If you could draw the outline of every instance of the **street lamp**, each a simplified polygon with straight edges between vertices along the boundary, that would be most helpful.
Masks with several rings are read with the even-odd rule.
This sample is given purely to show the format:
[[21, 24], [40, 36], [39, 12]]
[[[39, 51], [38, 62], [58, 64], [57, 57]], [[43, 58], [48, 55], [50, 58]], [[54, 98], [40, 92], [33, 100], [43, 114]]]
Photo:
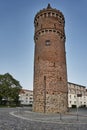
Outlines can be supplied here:
[[79, 103], [79, 97], [82, 97], [82, 94], [77, 94], [77, 121], [78, 119], [79, 110], [78, 112]]

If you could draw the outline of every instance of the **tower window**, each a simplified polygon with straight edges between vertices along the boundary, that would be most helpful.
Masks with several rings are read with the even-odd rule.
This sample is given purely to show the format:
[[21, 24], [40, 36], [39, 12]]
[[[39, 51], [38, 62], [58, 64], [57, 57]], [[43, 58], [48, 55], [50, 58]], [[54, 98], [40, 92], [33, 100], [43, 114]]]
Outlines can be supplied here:
[[37, 21], [36, 26], [38, 26], [38, 22]]
[[51, 44], [50, 41], [51, 40], [46, 40], [45, 43], [45, 45], [49, 46]]
[[62, 79], [62, 77], [60, 77], [60, 82]]
[[56, 30], [53, 30], [53, 32], [56, 32]]
[[45, 30], [45, 32], [48, 32], [48, 30]]
[[44, 17], [46, 17], [46, 13], [44, 13]]
[[52, 32], [52, 30], [49, 30], [49, 32]]
[[49, 11], [48, 15], [49, 17], [51, 13]]
[[54, 63], [54, 68], [55, 66], [55, 61]]
[[51, 14], [54, 15], [54, 13]]
[[58, 14], [55, 15], [58, 16]]
[[56, 24], [54, 24], [55, 29], [56, 28]]
[[46, 76], [44, 76], [44, 80], [46, 80]]

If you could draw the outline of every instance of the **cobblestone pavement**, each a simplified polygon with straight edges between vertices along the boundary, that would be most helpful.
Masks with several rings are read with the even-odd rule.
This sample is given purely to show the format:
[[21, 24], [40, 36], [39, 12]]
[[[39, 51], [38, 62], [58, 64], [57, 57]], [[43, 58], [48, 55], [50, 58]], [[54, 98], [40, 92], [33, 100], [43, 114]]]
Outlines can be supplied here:
[[[74, 111], [70, 112], [71, 115], [65, 115], [53, 114], [51, 115], [47, 114], [35, 113], [30, 111], [30, 110], [23, 108], [0, 108], [0, 130], [87, 130], [87, 119], [86, 114], [87, 116], [87, 110], [81, 110], [83, 111], [79, 112], [79, 115], [82, 115], [78, 117], [78, 119], [77, 121], [76, 111]], [[73, 113], [75, 115], [72, 115]]]

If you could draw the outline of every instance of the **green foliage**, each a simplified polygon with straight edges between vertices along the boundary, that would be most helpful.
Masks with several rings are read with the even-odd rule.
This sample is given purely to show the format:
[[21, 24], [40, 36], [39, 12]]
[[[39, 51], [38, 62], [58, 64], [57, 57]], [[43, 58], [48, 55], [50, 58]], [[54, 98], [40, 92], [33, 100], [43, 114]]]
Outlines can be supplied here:
[[19, 102], [19, 93], [22, 87], [19, 82], [20, 81], [18, 81], [12, 77], [9, 73], [7, 73], [3, 75], [0, 75], [0, 105], [1, 105], [5, 104], [3, 105], [10, 104], [12, 105], [12, 103], [17, 105]]

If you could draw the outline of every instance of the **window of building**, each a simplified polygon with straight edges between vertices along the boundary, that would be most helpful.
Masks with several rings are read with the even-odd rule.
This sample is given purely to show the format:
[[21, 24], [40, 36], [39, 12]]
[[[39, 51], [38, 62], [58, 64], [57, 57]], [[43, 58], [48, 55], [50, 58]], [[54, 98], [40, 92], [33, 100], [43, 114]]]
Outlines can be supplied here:
[[52, 13], [53, 17], [55, 14], [56, 13]]
[[53, 30], [53, 32], [56, 32], [56, 30]]
[[29, 101], [29, 103], [32, 103], [32, 101]]
[[74, 101], [74, 104], [76, 104], [76, 101]]
[[55, 61], [53, 66], [55, 67]]
[[62, 79], [62, 77], [60, 77], [60, 82]]
[[49, 46], [51, 44], [50, 41], [51, 40], [46, 40], [45, 43], [46, 46]]
[[75, 94], [74, 97], [75, 98], [76, 98]]
[[71, 99], [71, 94], [70, 97]]
[[38, 22], [37, 21], [36, 26], [38, 26]]
[[55, 15], [58, 16], [58, 14]]
[[51, 13], [50, 11], [48, 14], [48, 18], [51, 14]]

